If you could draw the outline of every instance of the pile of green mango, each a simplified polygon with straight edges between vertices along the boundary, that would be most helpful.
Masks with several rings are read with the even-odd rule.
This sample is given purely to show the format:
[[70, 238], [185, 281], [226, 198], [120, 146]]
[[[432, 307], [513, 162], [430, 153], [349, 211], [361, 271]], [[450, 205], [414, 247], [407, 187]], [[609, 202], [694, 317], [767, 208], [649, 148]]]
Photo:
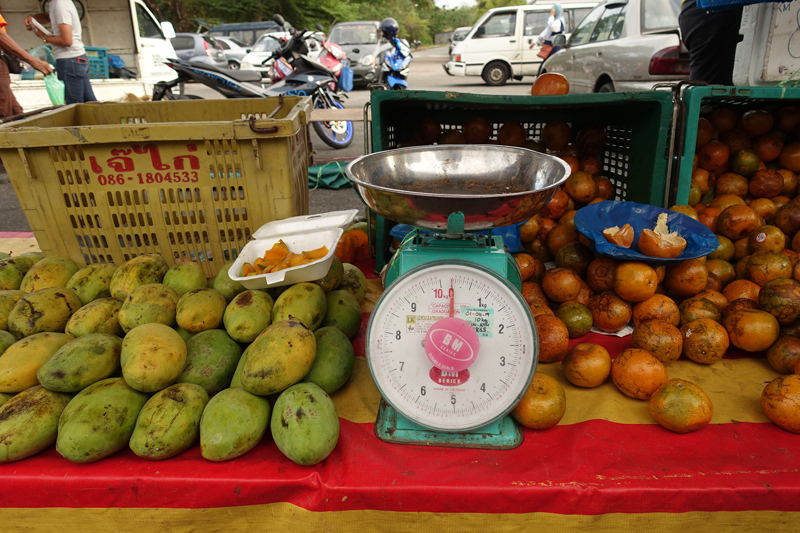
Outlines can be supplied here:
[[360, 303], [366, 295], [366, 278], [358, 268], [335, 259], [327, 275], [320, 280], [267, 290], [248, 290], [228, 276], [229, 262], [209, 281], [199, 263], [183, 262], [170, 267], [159, 254], [143, 254], [121, 265], [99, 263], [81, 267], [68, 258], [28, 254], [0, 258], [0, 463], [24, 459], [55, 445], [56, 451], [71, 462], [86, 463], [103, 459], [127, 447], [140, 457], [153, 460], [172, 458], [199, 442], [202, 456], [211, 461], [225, 461], [245, 454], [260, 443], [268, 428], [280, 452], [301, 466], [323, 461], [335, 448], [339, 433], [339, 419], [330, 396], [349, 381], [355, 361], [351, 340], [361, 329]]

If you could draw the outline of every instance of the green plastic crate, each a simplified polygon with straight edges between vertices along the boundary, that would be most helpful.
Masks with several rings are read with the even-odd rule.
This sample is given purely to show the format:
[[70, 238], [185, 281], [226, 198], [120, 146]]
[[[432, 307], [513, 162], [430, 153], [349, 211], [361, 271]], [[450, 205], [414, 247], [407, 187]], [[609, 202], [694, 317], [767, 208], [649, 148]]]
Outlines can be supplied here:
[[[662, 206], [668, 206], [667, 166], [671, 137], [672, 94], [666, 91], [659, 91], [553, 96], [504, 96], [422, 91], [374, 91], [371, 96], [372, 128], [371, 136], [373, 152], [396, 148], [398, 143], [412, 137], [414, 127], [423, 116], [435, 119], [446, 129], [458, 129], [473, 118], [483, 117], [493, 125], [493, 136], [504, 122], [517, 121], [528, 130], [528, 138], [537, 138], [547, 122], [560, 119], [571, 125], [574, 134], [583, 126], [599, 124], [606, 126], [607, 142], [601, 158], [603, 172], [616, 187], [616, 199]], [[393, 223], [378, 216], [376, 269], [380, 270], [390, 257], [388, 231]]]
[[675, 204], [686, 204], [688, 200], [697, 134], [697, 126], [702, 110], [704, 114], [721, 105], [737, 108], [742, 112], [752, 109], [764, 109], [791, 104], [800, 105], [800, 88], [762, 87], [693, 86], [686, 89], [681, 96], [685, 109], [681, 126], [676, 139], [676, 152], [678, 159], [678, 179], [672, 181], [676, 185], [674, 193]]

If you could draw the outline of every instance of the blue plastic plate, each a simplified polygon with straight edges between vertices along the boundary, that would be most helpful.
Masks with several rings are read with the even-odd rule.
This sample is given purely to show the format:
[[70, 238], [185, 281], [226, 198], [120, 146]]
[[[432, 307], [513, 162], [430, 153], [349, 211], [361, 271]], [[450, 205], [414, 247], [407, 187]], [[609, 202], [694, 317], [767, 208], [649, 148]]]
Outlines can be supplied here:
[[[686, 215], [658, 207], [626, 201], [603, 201], [580, 208], [575, 215], [574, 222], [578, 231], [592, 241], [592, 249], [597, 253], [621, 260], [632, 260], [653, 263], [670, 263], [704, 256], [716, 250], [720, 244], [715, 234], [706, 226]], [[671, 233], [677, 231], [688, 243], [680, 257], [674, 259], [656, 258], [640, 254], [638, 246], [638, 239], [643, 229], [654, 229], [660, 213], [668, 213], [667, 224]], [[627, 223], [635, 229], [634, 242], [631, 248], [625, 248], [608, 242], [602, 234], [603, 230], [615, 226], [621, 227]]]

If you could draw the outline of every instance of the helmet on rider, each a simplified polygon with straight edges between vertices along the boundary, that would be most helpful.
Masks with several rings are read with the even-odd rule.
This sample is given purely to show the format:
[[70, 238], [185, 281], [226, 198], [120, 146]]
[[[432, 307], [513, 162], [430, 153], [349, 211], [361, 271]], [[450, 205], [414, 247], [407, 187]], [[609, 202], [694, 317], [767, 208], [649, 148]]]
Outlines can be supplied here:
[[386, 18], [381, 21], [380, 26], [380, 30], [384, 35], [387, 39], [396, 38], [399, 31], [399, 26], [396, 20], [392, 18]]

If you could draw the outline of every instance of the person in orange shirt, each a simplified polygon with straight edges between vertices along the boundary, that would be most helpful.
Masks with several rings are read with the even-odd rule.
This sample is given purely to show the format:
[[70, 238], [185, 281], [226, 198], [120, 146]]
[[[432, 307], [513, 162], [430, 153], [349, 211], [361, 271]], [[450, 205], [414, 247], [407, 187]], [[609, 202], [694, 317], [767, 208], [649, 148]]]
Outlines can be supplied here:
[[[30, 54], [17, 44], [8, 34], [6, 30], [7, 22], [0, 13], [0, 48], [6, 54], [12, 55], [28, 63], [35, 69], [46, 75], [53, 73], [52, 67], [45, 61], [36, 58]], [[22, 108], [14, 96], [10, 86], [10, 77], [8, 67], [5, 61], [0, 60], [0, 118], [4, 118], [19, 114], [23, 112]]]

